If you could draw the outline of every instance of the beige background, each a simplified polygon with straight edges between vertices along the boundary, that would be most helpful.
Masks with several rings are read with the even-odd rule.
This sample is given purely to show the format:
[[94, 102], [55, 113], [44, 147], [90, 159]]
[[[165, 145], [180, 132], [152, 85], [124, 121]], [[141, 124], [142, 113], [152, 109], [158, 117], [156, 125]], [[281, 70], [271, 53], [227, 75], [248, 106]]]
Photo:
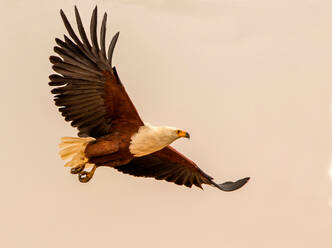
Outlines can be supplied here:
[[[1, 26], [1, 165], [1, 186], [0, 225], [1, 247], [185, 247], [269, 248], [280, 247], [310, 247], [332, 248], [332, 188], [330, 164], [331, 151], [332, 41], [332, 3], [328, 0], [280, 0], [276, 1], [256, 0], [166, 0], [64, 1], [23, 1], [2, 1]], [[169, 183], [123, 175], [110, 168], [99, 168], [90, 184], [82, 184], [65, 168], [57, 153], [60, 136], [74, 136], [77, 132], [64, 122], [53, 103], [47, 77], [52, 72], [48, 58], [52, 53], [55, 37], [61, 37], [65, 30], [58, 11], [63, 8], [70, 20], [74, 20], [73, 4], [77, 4], [85, 24], [88, 24], [92, 9], [97, 2], [100, 16], [105, 11], [109, 13], [108, 38], [117, 31], [121, 32], [115, 55], [114, 62], [130, 96], [144, 119], [153, 124], [166, 124], [189, 130], [193, 139], [176, 141], [175, 146], [199, 164], [203, 170], [215, 177], [218, 182], [249, 176], [253, 179], [241, 190], [230, 194], [206, 186], [204, 191], [177, 186]]]

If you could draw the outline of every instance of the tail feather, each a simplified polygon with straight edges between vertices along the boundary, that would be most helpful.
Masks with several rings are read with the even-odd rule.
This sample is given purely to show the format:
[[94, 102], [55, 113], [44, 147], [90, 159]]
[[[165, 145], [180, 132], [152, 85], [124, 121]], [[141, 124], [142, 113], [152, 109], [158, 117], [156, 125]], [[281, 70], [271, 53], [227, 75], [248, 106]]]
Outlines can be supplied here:
[[83, 143], [89, 142], [95, 140], [94, 138], [90, 137], [85, 138], [71, 137], [62, 137], [61, 139], [61, 143], [59, 145], [60, 148], [62, 148], [73, 145], [81, 145]]
[[69, 146], [60, 151], [59, 153], [61, 157], [61, 158], [65, 160], [70, 158], [74, 156], [75, 154], [80, 152], [81, 148], [81, 146], [77, 145], [72, 145], [74, 146]]
[[62, 150], [59, 153], [62, 159], [66, 160], [71, 158], [71, 160], [66, 163], [64, 167], [73, 167], [85, 165], [87, 167], [89, 167], [93, 165], [93, 164], [88, 163], [88, 159], [85, 155], [84, 151], [89, 142], [90, 142], [96, 139], [90, 137], [86, 138], [68, 137], [62, 137], [59, 146]]

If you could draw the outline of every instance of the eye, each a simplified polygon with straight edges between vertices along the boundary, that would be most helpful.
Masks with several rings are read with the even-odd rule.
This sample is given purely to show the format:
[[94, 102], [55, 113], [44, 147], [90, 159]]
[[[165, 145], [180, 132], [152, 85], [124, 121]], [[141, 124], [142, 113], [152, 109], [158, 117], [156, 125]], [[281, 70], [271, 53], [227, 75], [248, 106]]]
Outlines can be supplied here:
[[179, 134], [180, 134], [180, 130], [177, 130], [176, 133]]

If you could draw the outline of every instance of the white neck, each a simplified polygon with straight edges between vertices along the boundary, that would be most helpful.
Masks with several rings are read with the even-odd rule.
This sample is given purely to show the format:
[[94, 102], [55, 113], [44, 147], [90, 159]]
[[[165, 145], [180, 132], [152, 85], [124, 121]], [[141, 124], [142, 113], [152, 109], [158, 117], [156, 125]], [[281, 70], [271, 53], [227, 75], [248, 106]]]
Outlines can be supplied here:
[[147, 155], [160, 150], [172, 143], [172, 142], [178, 138], [175, 131], [177, 129], [170, 127], [156, 127], [146, 123], [145, 125], [140, 127], [137, 133], [131, 137], [131, 143], [129, 147], [130, 152], [136, 157], [139, 157]]

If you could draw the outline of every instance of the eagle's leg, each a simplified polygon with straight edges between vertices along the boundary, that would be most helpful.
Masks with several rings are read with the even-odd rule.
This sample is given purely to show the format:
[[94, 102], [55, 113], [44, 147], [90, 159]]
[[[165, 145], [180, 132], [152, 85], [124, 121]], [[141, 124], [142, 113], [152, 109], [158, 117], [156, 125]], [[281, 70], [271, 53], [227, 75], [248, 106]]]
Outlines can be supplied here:
[[89, 182], [90, 180], [93, 176], [96, 169], [96, 168], [95, 164], [92, 169], [89, 171], [83, 171], [79, 172], [78, 177], [80, 182], [85, 183]]

